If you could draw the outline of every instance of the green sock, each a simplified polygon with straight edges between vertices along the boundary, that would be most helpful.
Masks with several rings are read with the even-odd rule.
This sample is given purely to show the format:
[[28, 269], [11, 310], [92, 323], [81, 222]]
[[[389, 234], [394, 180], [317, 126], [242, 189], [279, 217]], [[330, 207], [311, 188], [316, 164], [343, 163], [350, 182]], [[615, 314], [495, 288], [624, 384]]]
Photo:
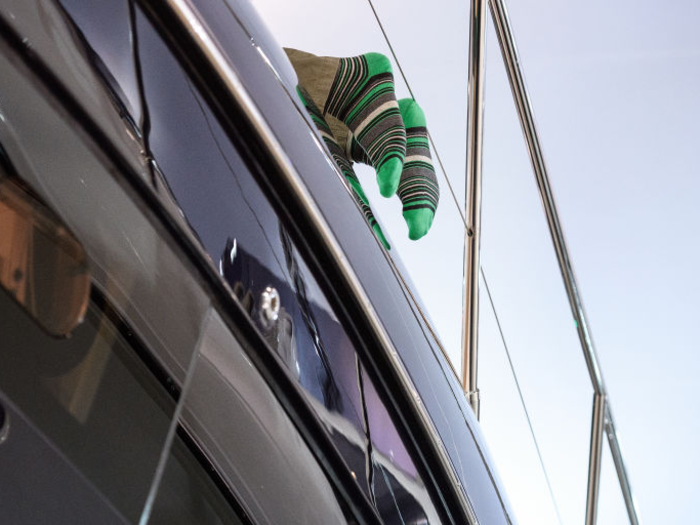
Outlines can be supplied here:
[[348, 185], [354, 198], [359, 205], [365, 218], [377, 237], [386, 249], [390, 251], [390, 246], [384, 235], [382, 230], [375, 218], [366, 196], [352, 167], [352, 165], [345, 155], [342, 149], [335, 140], [328, 125], [320, 111], [309, 95], [302, 87], [298, 86], [297, 89], [298, 94], [311, 118], [319, 131], [334, 160], [343, 174], [347, 185]]
[[419, 239], [427, 233], [432, 224], [439, 200], [439, 189], [435, 172], [430, 154], [425, 115], [419, 105], [412, 99], [401, 99], [399, 103], [400, 110], [406, 126], [407, 142], [407, 152], [399, 186], [398, 193], [403, 205], [403, 215], [409, 228], [409, 238], [413, 240]]
[[[425, 115], [419, 105], [413, 99], [408, 98], [399, 100], [399, 108], [406, 127], [407, 142], [406, 155], [398, 189], [398, 193], [403, 205], [403, 215], [409, 229], [409, 238], [413, 240], [419, 239], [427, 233], [432, 224], [439, 200], [439, 189], [435, 172], [430, 154]], [[371, 165], [371, 160], [362, 147], [353, 137], [351, 141], [349, 156], [353, 161]]]
[[368, 53], [356, 57], [340, 59], [337, 71], [324, 107], [324, 114], [329, 114], [343, 122], [350, 130], [367, 154], [376, 170], [380, 193], [387, 198], [397, 192], [406, 150], [406, 133], [395, 95], [391, 64], [388, 58], [378, 53]]

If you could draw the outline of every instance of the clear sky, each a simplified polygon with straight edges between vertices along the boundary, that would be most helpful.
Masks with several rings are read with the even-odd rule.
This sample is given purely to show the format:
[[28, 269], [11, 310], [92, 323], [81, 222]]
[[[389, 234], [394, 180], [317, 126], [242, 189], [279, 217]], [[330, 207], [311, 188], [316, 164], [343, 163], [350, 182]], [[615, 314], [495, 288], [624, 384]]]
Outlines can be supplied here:
[[[700, 485], [700, 415], [695, 398], [700, 361], [696, 329], [699, 325], [700, 211], [700, 6], [697, 0], [556, 2], [552, 0], [507, 1], [553, 188], [604, 374], [642, 523], [689, 523], [696, 516], [695, 493]], [[482, 261], [563, 524], [584, 522], [592, 390], [571, 317], [494, 31], [489, 17], [487, 33], [482, 235]], [[465, 169], [468, 1], [375, 0], [375, 5], [417, 99], [426, 112], [429, 127], [462, 207]], [[482, 426], [521, 524], [558, 523], [494, 319], [482, 287], [479, 386], [482, 392]], [[438, 176], [443, 194], [432, 232], [416, 243], [408, 240], [397, 197], [387, 201], [378, 194], [372, 170], [357, 170], [373, 206], [425, 304], [458, 370], [460, 363], [463, 225], [441, 172]], [[351, 56], [370, 51], [390, 53], [367, 1], [253, 0], [280, 44], [326, 55]], [[606, 443], [598, 524], [626, 523], [625, 511]], [[409, 96], [406, 86], [397, 78], [398, 97]]]

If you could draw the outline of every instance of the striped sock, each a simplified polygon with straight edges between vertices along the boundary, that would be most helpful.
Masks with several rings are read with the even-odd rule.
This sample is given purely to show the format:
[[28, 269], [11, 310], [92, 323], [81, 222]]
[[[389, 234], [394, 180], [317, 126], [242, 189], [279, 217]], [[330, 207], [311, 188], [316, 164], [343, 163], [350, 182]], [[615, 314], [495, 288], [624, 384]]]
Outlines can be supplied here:
[[[439, 189], [435, 172], [430, 154], [425, 115], [420, 107], [413, 99], [408, 98], [399, 100], [399, 108], [406, 127], [407, 143], [406, 155], [398, 189], [398, 193], [403, 205], [403, 215], [409, 229], [409, 238], [413, 240], [419, 239], [427, 233], [432, 224], [439, 200]], [[353, 161], [371, 165], [371, 159], [353, 136], [350, 146], [349, 156]]]
[[339, 59], [338, 68], [324, 107], [324, 114], [329, 114], [343, 122], [350, 130], [369, 157], [377, 173], [377, 179], [381, 195], [391, 197], [397, 190], [406, 151], [406, 133], [395, 95], [391, 64], [388, 58], [378, 53], [368, 53], [356, 57]]
[[369, 205], [369, 202], [352, 167], [352, 165], [345, 155], [343, 150], [338, 144], [334, 138], [328, 125], [322, 114], [307, 92], [299, 85], [297, 89], [298, 94], [311, 118], [319, 131], [333, 159], [340, 169], [351, 192], [356, 201], [359, 205], [365, 218], [377, 237], [386, 249], [390, 251], [390, 246], [383, 233]]

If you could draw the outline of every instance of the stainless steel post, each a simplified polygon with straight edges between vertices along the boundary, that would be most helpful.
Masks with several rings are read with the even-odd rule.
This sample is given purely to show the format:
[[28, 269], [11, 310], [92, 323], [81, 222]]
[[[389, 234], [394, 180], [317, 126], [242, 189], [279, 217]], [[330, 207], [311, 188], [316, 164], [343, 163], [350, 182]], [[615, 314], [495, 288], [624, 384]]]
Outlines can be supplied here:
[[490, 0], [490, 5], [509, 79], [532, 163], [550, 231], [579, 337], [595, 392], [600, 394], [604, 394], [604, 384], [579, 292], [559, 218], [533, 116], [531, 107], [506, 11], [502, 0]]
[[463, 306], [462, 358], [462, 386], [478, 419], [480, 411], [480, 400], [477, 385], [479, 299], [480, 245], [482, 152], [484, 69], [485, 53], [486, 0], [472, 0], [470, 14], [469, 49], [468, 105], [466, 186], [465, 191], [465, 215], [468, 219], [468, 229], [465, 235]]
[[598, 500], [602, 452], [603, 430], [605, 425], [606, 405], [606, 396], [595, 393], [593, 401], [593, 410], [589, 462], [588, 487], [587, 497], [586, 516], [585, 521], [586, 525], [595, 525], [597, 516]]
[[612, 415], [610, 404], [606, 402], [606, 431], [611, 452], [615, 466], [631, 525], [639, 525], [638, 515], [633, 497], [631, 491], [627, 471], [625, 467], [616, 429]]
[[[603, 398], [607, 396], [606, 389], [571, 262], [559, 218], [535, 124], [531, 106], [521, 69], [518, 55], [506, 9], [503, 0], [488, 0], [515, 103], [528, 149], [562, 276], [579, 338], [595, 394]], [[637, 513], [633, 503], [631, 488], [619, 447], [612, 415], [608, 409], [608, 422], [605, 426], [613, 457], [627, 507], [630, 521], [634, 525], [638, 523]]]

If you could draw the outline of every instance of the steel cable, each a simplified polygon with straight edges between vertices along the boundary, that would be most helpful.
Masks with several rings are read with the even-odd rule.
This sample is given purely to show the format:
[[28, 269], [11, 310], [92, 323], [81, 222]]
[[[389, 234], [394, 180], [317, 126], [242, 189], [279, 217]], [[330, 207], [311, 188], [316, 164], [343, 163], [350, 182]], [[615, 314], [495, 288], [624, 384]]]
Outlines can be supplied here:
[[[406, 76], [382, 23], [374, 6], [372, 0], [367, 0], [392, 55], [411, 97], [416, 101], [416, 98]], [[470, 231], [460, 205], [447, 174], [446, 170], [440, 156], [435, 143], [429, 131], [427, 131], [428, 137], [440, 167], [461, 219], [464, 225], [466, 233]]]
[[[490, 290], [483, 266], [481, 266], [480, 271], [485, 287], [491, 308], [495, 318], [500, 336], [515, 383], [518, 394], [527, 422], [540, 464], [557, 517], [558, 523], [563, 524], [561, 516], [535, 433], [523, 394], [498, 315]], [[416, 98], [401, 64], [391, 42], [372, 1], [367, 0], [401, 75], [411, 97], [415, 100]], [[438, 151], [435, 142], [428, 131], [429, 139], [452, 197], [465, 229], [465, 233], [470, 233], [469, 228]], [[431, 329], [432, 333], [449, 362], [449, 358], [440, 344], [435, 332]], [[430, 324], [419, 308], [420, 314], [430, 329]], [[411, 293], [412, 299], [416, 302]]]
[[555, 511], [560, 525], [563, 524], [560, 513], [547, 472], [540, 449], [529, 414], [524, 397], [510, 353], [495, 306], [486, 277], [483, 265], [480, 270], [491, 308], [493, 312], [501, 339], [520, 400], [535, 447]]

